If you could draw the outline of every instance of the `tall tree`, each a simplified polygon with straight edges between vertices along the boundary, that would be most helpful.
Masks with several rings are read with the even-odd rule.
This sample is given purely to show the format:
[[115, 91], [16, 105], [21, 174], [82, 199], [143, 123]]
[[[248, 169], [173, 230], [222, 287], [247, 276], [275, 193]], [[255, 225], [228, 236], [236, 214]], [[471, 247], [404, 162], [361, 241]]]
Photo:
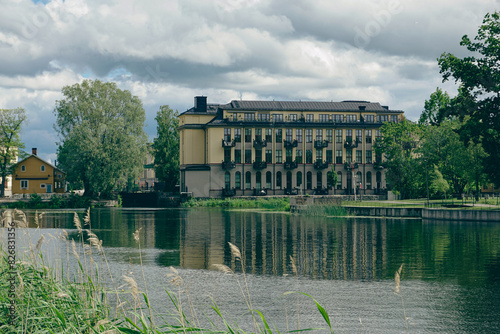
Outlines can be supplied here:
[[2, 179], [2, 182], [0, 186], [0, 198], [5, 196], [6, 181], [7, 175], [11, 174], [10, 168], [15, 161], [20, 149], [24, 148], [24, 144], [21, 142], [20, 137], [21, 128], [26, 119], [26, 114], [23, 108], [18, 108], [14, 109], [0, 109], [0, 175]]
[[442, 110], [446, 108], [450, 103], [450, 98], [447, 92], [443, 92], [440, 88], [437, 88], [435, 92], [430, 95], [430, 99], [425, 101], [424, 108], [421, 115], [419, 120], [419, 124], [426, 125], [434, 125], [440, 123], [440, 118], [443, 113]]
[[174, 191], [179, 179], [179, 135], [178, 130], [179, 122], [177, 117], [179, 112], [171, 110], [168, 105], [164, 106], [161, 106], [155, 119], [157, 122], [157, 138], [154, 139], [153, 147], [154, 157], [155, 172], [158, 179], [165, 184], [165, 190], [170, 191]]
[[475, 38], [471, 40], [467, 35], [463, 36], [460, 45], [465, 47], [471, 54], [467, 57], [459, 58], [449, 53], [443, 53], [438, 60], [444, 82], [452, 77], [462, 86], [459, 97], [468, 103], [458, 103], [462, 106], [466, 105], [466, 108], [459, 108], [451, 109], [450, 113], [464, 117], [467, 113], [470, 117], [461, 132], [462, 140], [467, 144], [471, 138], [476, 143], [481, 142], [484, 149], [488, 154], [485, 167], [491, 181], [500, 184], [500, 174], [497, 169], [500, 164], [500, 107], [500, 15], [497, 11], [492, 14], [486, 14]]
[[116, 83], [86, 80], [79, 84], [64, 87], [62, 91], [64, 98], [56, 103], [54, 112], [56, 116], [56, 122], [54, 126], [60, 137], [61, 141], [58, 148], [58, 160], [61, 166], [67, 173], [69, 181], [84, 187], [86, 196], [110, 196], [113, 191], [120, 190], [124, 188], [129, 180], [137, 177], [142, 168], [146, 155], [147, 138], [144, 131], [145, 113], [141, 100], [126, 90], [117, 89]]
[[399, 123], [385, 123], [381, 128], [382, 139], [376, 141], [375, 146], [377, 155], [384, 154], [386, 160], [382, 163], [386, 170], [386, 178], [387, 182], [394, 190], [398, 191], [403, 199], [408, 198], [412, 198], [420, 194], [423, 171], [421, 164], [418, 158], [418, 152], [417, 148], [419, 147], [422, 134], [421, 126], [408, 120], [404, 120]]

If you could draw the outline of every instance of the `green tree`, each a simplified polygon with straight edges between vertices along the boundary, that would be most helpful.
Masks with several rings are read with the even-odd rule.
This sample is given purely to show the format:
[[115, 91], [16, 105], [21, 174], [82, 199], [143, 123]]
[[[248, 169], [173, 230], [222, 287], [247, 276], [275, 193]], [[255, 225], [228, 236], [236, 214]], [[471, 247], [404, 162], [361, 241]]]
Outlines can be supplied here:
[[328, 188], [332, 189], [336, 189], [335, 188], [338, 182], [338, 177], [337, 173], [334, 169], [333, 164], [331, 168], [331, 169], [327, 174], [327, 180]]
[[471, 140], [466, 150], [467, 158], [466, 163], [466, 167], [469, 184], [475, 186], [475, 196], [477, 201], [479, 197], [479, 188], [481, 183], [485, 182], [486, 178], [485, 171], [485, 159], [487, 159], [488, 155], [485, 151], [480, 143], [475, 143]]
[[430, 184], [430, 188], [432, 192], [437, 194], [439, 193], [443, 193], [445, 198], [446, 198], [446, 193], [449, 189], [449, 185], [447, 181], [444, 179], [442, 174], [439, 170], [437, 166], [434, 166], [433, 177]]
[[2, 179], [2, 182], [0, 186], [0, 197], [5, 197], [5, 188], [7, 175], [11, 174], [11, 167], [18, 154], [20, 149], [24, 148], [24, 144], [20, 141], [20, 134], [23, 122], [26, 120], [26, 114], [24, 109], [20, 108], [14, 109], [0, 109], [0, 175]]
[[180, 149], [179, 144], [179, 135], [178, 130], [179, 122], [177, 117], [179, 112], [171, 110], [168, 105], [166, 105], [160, 107], [160, 108], [155, 119], [157, 122], [157, 138], [154, 139], [153, 148], [155, 172], [158, 179], [165, 184], [165, 190], [170, 191], [174, 191], [179, 179], [179, 153]]
[[400, 193], [402, 198], [412, 198], [421, 194], [422, 190], [422, 183], [424, 172], [420, 160], [418, 158], [419, 154], [417, 148], [419, 147], [422, 134], [421, 126], [408, 120], [404, 120], [399, 123], [385, 123], [381, 128], [382, 138], [375, 143], [375, 148], [377, 155], [384, 154], [386, 160], [382, 163], [386, 170], [386, 181], [394, 190]]
[[470, 116], [461, 130], [462, 140], [467, 144], [471, 138], [476, 143], [480, 143], [488, 155], [485, 159], [485, 169], [491, 181], [500, 184], [500, 174], [497, 170], [500, 163], [500, 112], [500, 17], [499, 12], [491, 14], [486, 14], [475, 38], [471, 40], [467, 35], [463, 36], [460, 45], [465, 47], [471, 54], [463, 58], [459, 58], [449, 53], [443, 53], [438, 60], [440, 72], [443, 76], [443, 82], [453, 77], [455, 81], [461, 84], [458, 98], [455, 102], [461, 108], [450, 108], [449, 114], [461, 117]]
[[439, 123], [442, 114], [443, 114], [442, 110], [449, 106], [450, 102], [450, 98], [447, 92], [443, 92], [440, 88], [437, 88], [435, 92], [430, 95], [430, 99], [425, 101], [423, 110], [419, 120], [419, 124], [424, 125], [435, 125]]
[[84, 187], [86, 196], [92, 196], [100, 195], [104, 197], [110, 196], [113, 191], [124, 189], [130, 179], [135, 179], [141, 170], [146, 156], [147, 137], [143, 129], [145, 118], [145, 112], [139, 97], [133, 96], [129, 91], [117, 89], [116, 83], [86, 80], [79, 84], [63, 87], [62, 91], [64, 98], [56, 103], [54, 112], [56, 116], [56, 122], [54, 126], [61, 140], [58, 149], [58, 160], [61, 166], [67, 173], [69, 181]]

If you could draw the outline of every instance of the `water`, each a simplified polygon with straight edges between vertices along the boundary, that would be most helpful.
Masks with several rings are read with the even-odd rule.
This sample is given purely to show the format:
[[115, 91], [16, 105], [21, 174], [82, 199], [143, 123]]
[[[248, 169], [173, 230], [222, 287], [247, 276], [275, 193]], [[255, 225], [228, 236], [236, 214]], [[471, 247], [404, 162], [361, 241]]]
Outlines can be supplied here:
[[[201, 324], [206, 323], [206, 316], [216, 319], [210, 305], [214, 300], [225, 315], [245, 328], [251, 327], [238, 281], [244, 286], [242, 263], [232, 257], [228, 242], [237, 245], [241, 251], [252, 304], [282, 331], [297, 329], [297, 295], [282, 296], [285, 291], [301, 291], [314, 297], [329, 312], [335, 333], [406, 333], [403, 310], [408, 318], [409, 330], [413, 333], [500, 333], [500, 224], [487, 223], [368, 218], [339, 219], [321, 218], [249, 211], [226, 211], [203, 209], [136, 210], [132, 209], [94, 209], [91, 216], [91, 229], [101, 238], [114, 278], [131, 272], [141, 285], [143, 268], [151, 301], [157, 311], [163, 312], [171, 306], [164, 288], [178, 289], [168, 284], [169, 265], [177, 268]], [[33, 239], [38, 234], [55, 234], [64, 228], [74, 240], [78, 240], [71, 211], [46, 212], [39, 231], [30, 230]], [[313, 301], [304, 296], [299, 296], [299, 328], [326, 327]], [[394, 273], [404, 263], [401, 285], [401, 296], [394, 293]], [[214, 270], [213, 264], [225, 264], [236, 273], [236, 277]], [[140, 250], [132, 234], [140, 228]], [[296, 260], [298, 275], [293, 274], [290, 256]]]

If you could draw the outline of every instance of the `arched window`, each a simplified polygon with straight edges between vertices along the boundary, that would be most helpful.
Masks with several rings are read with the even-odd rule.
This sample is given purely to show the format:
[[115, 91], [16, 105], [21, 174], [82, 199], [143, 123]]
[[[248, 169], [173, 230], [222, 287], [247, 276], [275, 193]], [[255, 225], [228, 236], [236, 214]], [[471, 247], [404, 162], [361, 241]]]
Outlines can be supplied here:
[[239, 171], [235, 173], [235, 188], [237, 189], [241, 189], [241, 171], [240, 173]]
[[308, 171], [310, 172], [307, 172], [306, 177], [306, 183], [307, 189], [312, 189], [312, 172]]
[[381, 176], [381, 172], [379, 170], [376, 174], [376, 177], [377, 189], [380, 189], [381, 187], [381, 180], [382, 180]]
[[302, 172], [298, 171], [296, 175], [296, 182], [297, 180], [296, 184], [298, 188], [299, 187], [300, 188], [302, 184], [302, 180], [303, 176], [302, 177]]
[[230, 177], [230, 173], [231, 172], [227, 171], [225, 173], [225, 189], [230, 189], [231, 187]]
[[[362, 182], [362, 174], [359, 170], [356, 174], [356, 181], [355, 179], [356, 184], [356, 188], [362, 188], [363, 187]], [[361, 187], [360, 186], [361, 183]]]
[[282, 187], [282, 174], [279, 170], [276, 174], [276, 187], [277, 189], [281, 189]]
[[369, 170], [366, 174], [366, 189], [371, 189], [372, 187], [372, 174]]
[[266, 187], [267, 189], [271, 189], [272, 187], [272, 174], [269, 170], [267, 173], [266, 171]]
[[290, 190], [292, 187], [292, 174], [289, 170], [286, 174], [286, 188]]
[[322, 188], [322, 172], [318, 171], [317, 174], [317, 182], [316, 187], [320, 189]]
[[256, 189], [259, 190], [261, 189], [261, 172], [259, 171], [257, 172], [256, 173]]
[[337, 173], [338, 181], [337, 185], [337, 189], [342, 189], [343, 186], [342, 173], [343, 172], [339, 171]]
[[251, 189], [251, 172], [249, 171], [248, 170], [245, 174], [245, 189]]

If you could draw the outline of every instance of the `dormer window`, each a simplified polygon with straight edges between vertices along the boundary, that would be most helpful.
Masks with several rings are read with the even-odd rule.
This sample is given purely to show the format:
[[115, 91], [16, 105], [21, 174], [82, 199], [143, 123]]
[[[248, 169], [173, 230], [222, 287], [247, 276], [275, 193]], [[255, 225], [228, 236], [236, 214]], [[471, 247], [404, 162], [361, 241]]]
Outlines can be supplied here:
[[40, 170], [42, 171], [40, 172], [45, 172], [45, 165], [41, 165]]

